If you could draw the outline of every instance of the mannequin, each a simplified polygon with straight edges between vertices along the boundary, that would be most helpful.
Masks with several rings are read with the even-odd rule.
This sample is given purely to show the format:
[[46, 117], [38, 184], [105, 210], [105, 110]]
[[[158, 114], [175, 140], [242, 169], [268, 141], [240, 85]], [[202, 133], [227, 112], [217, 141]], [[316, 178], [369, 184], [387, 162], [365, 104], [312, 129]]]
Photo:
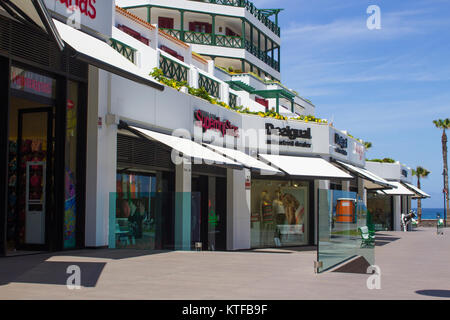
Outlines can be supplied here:
[[261, 194], [261, 202], [260, 207], [261, 205], [262, 222], [262, 226], [261, 230], [262, 236], [262, 245], [267, 245], [272, 243], [271, 240], [273, 233], [274, 226], [273, 222], [274, 222], [272, 201], [270, 195], [266, 189]]

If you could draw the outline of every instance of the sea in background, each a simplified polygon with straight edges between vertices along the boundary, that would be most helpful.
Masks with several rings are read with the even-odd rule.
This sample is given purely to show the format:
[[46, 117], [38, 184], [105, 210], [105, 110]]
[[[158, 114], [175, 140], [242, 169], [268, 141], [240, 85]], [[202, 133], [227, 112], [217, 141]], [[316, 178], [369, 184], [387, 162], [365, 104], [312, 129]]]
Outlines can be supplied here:
[[[422, 219], [437, 219], [436, 215], [439, 214], [440, 216], [440, 218], [444, 218], [444, 209], [442, 208], [422, 208]], [[417, 208], [413, 209], [417, 214]], [[447, 211], [447, 213], [447, 218], [449, 215]]]

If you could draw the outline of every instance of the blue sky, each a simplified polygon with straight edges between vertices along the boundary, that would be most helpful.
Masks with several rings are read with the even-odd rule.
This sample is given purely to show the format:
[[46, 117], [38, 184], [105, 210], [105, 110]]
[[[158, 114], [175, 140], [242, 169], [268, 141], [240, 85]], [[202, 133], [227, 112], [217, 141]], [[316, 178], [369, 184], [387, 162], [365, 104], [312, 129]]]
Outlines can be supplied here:
[[[443, 207], [443, 188], [441, 138], [442, 132], [434, 127], [431, 120], [450, 117], [450, 0], [388, 0], [384, 1], [346, 0], [253, 0], [257, 8], [285, 8], [279, 18], [282, 35], [282, 82], [316, 104], [316, 115], [333, 121], [336, 128], [349, 131], [353, 136], [374, 143], [367, 155], [368, 159], [390, 157], [411, 167], [422, 166], [433, 172], [428, 178], [422, 180], [422, 189], [433, 197], [422, 202], [423, 207]], [[368, 30], [366, 23], [369, 16], [366, 12], [369, 5], [378, 5], [381, 10], [381, 30]], [[414, 184], [418, 183], [414, 176]]]

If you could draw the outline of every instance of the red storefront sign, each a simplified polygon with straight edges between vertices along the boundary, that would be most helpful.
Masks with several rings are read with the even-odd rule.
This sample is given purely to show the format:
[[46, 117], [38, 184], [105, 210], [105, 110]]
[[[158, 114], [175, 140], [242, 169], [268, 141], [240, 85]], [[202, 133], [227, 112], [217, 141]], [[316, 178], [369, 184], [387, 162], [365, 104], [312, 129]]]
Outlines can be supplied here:
[[42, 96], [50, 98], [55, 98], [55, 87], [56, 81], [53, 79], [33, 72], [27, 71], [17, 67], [12, 67], [10, 76], [11, 86], [12, 89], [18, 90]]
[[227, 135], [231, 135], [237, 137], [239, 136], [239, 128], [233, 125], [227, 120], [221, 120], [220, 117], [216, 117], [216, 116], [201, 110], [196, 110], [194, 113], [194, 121], [201, 123], [202, 128], [204, 133], [208, 130], [218, 130], [223, 136]]

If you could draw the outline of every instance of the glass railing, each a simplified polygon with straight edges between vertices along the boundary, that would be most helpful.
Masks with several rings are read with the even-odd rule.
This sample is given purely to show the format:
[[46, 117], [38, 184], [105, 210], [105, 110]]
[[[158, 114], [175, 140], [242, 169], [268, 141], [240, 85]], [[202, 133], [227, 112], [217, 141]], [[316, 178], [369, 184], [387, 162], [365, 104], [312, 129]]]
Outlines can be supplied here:
[[358, 198], [357, 194], [353, 192], [334, 190], [319, 190], [319, 213], [318, 236], [318, 248], [317, 261], [319, 262], [317, 271], [322, 272], [339, 265], [354, 258], [363, 258], [366, 262], [366, 266], [375, 264], [375, 237], [370, 214], [364, 204]]

